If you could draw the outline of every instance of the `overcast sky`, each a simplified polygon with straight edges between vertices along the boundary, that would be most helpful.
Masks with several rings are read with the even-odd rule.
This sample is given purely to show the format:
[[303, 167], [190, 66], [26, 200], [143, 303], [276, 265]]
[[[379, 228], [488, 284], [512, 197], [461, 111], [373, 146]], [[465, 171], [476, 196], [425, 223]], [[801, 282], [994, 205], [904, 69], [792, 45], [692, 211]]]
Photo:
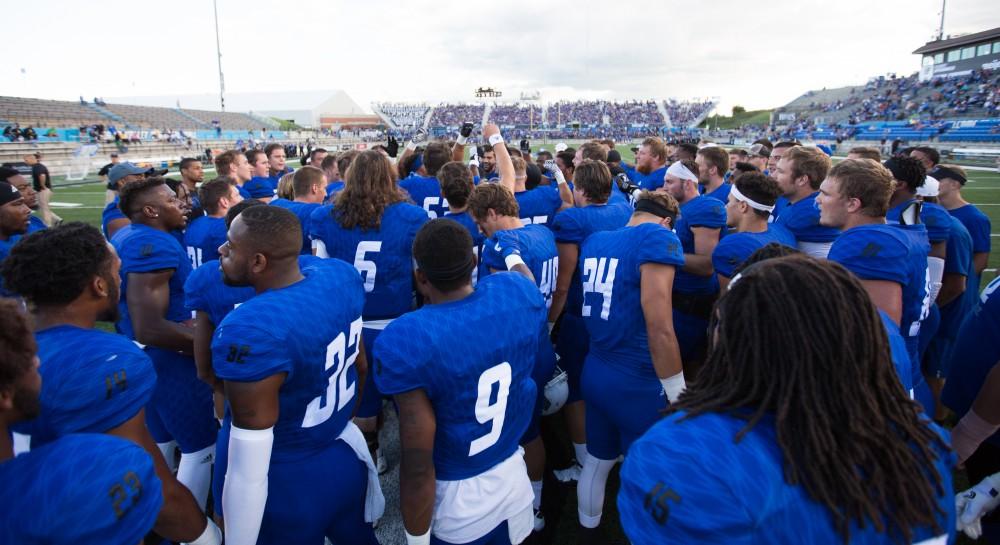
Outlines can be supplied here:
[[[418, 101], [470, 100], [476, 86], [494, 86], [509, 96], [538, 89], [545, 101], [567, 98], [686, 98], [718, 96], [725, 112], [735, 103], [751, 109], [781, 106], [809, 89], [863, 83], [870, 76], [891, 72], [909, 74], [919, 69], [919, 58], [910, 53], [937, 34], [941, 0], [755, 0], [658, 1], [632, 0], [550, 2], [531, 0], [480, 2], [397, 0], [344, 1], [218, 0], [223, 67], [227, 92], [343, 89], [364, 107], [376, 100]], [[4, 19], [21, 29], [0, 52], [0, 95], [63, 99], [219, 92], [212, 0], [133, 1], [13, 0], [4, 2]], [[1000, 0], [948, 0], [945, 34], [971, 33], [1000, 26]]]

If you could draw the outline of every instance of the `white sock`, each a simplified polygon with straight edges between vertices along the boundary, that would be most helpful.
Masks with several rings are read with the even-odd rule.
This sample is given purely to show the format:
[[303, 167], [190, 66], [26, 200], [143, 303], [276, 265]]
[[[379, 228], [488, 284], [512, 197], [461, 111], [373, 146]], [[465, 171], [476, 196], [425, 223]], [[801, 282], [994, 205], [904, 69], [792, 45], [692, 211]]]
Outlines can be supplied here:
[[578, 506], [578, 515], [581, 526], [588, 528], [596, 528], [600, 524], [605, 496], [605, 488], [609, 473], [615, 464], [615, 460], [603, 460], [590, 456], [584, 464], [577, 486]]
[[157, 443], [158, 448], [160, 449], [166, 462], [166, 464], [171, 473], [175, 473], [177, 469], [176, 463], [175, 452], [177, 445], [176, 441], [172, 440], [165, 443]]
[[531, 485], [533, 493], [533, 509], [540, 509], [542, 497], [543, 481], [531, 481]]
[[213, 444], [208, 447], [193, 453], [182, 454], [178, 468], [177, 479], [191, 491], [200, 509], [204, 511], [210, 486], [215, 452], [215, 445]]
[[588, 454], [586, 446], [586, 443], [575, 443], [574, 441], [573, 446], [577, 463], [582, 466], [583, 466], [588, 458]]

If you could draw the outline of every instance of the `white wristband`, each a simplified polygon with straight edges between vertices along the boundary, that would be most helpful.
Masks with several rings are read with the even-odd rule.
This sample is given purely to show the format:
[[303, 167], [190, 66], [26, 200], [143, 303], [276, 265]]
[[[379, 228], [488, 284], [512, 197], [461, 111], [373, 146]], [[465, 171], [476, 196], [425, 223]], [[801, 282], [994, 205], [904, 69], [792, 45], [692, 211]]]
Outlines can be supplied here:
[[468, 138], [467, 137], [460, 134], [456, 140], [456, 143], [459, 145], [465, 146], [467, 143]]
[[488, 141], [491, 146], [494, 146], [501, 143], [504, 143], [504, 140], [501, 134], [497, 133], [492, 135], [488, 139]]
[[670, 403], [674, 403], [682, 392], [684, 391], [686, 384], [684, 379], [683, 372], [682, 372], [665, 379], [659, 379], [666, 395]]
[[554, 175], [558, 185], [566, 184], [567, 182], [564, 175], [561, 170], [557, 168], [554, 173]]
[[406, 144], [405, 149], [408, 150], [413, 151], [416, 149], [417, 145], [414, 141], [411, 140]]
[[407, 545], [429, 545], [430, 543], [431, 530], [429, 529], [425, 534], [418, 536], [414, 536], [404, 529]]
[[220, 530], [216, 524], [209, 518], [207, 521], [207, 526], [203, 533], [196, 539], [187, 545], [221, 545], [222, 541], [222, 535]]
[[520, 255], [516, 254], [512, 254], [507, 256], [504, 260], [508, 270], [512, 270], [516, 265], [526, 265]]

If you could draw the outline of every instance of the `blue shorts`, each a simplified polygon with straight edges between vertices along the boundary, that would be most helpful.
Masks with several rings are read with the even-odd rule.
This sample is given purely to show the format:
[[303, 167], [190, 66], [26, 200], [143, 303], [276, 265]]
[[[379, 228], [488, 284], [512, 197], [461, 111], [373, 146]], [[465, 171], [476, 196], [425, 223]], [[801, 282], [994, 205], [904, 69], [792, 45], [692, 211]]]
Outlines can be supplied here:
[[[279, 462], [272, 461], [268, 472], [268, 495], [257, 545], [323, 545], [325, 536], [335, 545], [378, 545], [372, 524], [364, 522], [364, 509], [367, 486], [367, 467], [344, 441], [335, 440], [324, 449], [298, 459]], [[228, 439], [224, 449], [220, 443], [217, 452], [215, 476], [219, 486], [213, 485], [218, 513], [223, 515], [221, 501], [228, 458]]]
[[152, 361], [157, 375], [157, 382], [149, 403], [146, 408], [146, 421], [151, 434], [158, 443], [176, 440], [182, 453], [197, 452], [215, 443], [218, 427], [214, 414], [212, 389], [198, 378], [193, 358], [181, 354], [147, 346], [145, 350]]
[[368, 362], [368, 369], [361, 401], [358, 408], [357, 417], [362, 418], [367, 418], [376, 417], [381, 411], [383, 396], [379, 391], [374, 379], [374, 366], [373, 349], [375, 340], [382, 330], [368, 328], [362, 328], [362, 337]]
[[583, 366], [589, 347], [589, 335], [582, 317], [568, 313], [563, 313], [555, 350], [560, 357], [559, 365], [567, 373], [569, 392], [567, 404], [582, 400], [582, 396], [580, 384]]
[[499, 525], [484, 536], [470, 542], [462, 544], [455, 544], [438, 539], [432, 533], [430, 541], [431, 545], [511, 545], [508, 526], [508, 522], [504, 521]]
[[612, 460], [627, 452], [630, 445], [659, 420], [668, 404], [662, 386], [655, 376], [640, 378], [617, 369], [599, 360], [588, 358], [582, 378], [583, 393], [586, 404], [586, 426], [587, 450], [590, 455], [602, 460]]
[[707, 350], [707, 331], [710, 321], [674, 310], [672, 313], [675, 332], [679, 346], [681, 358], [683, 362], [704, 360]]

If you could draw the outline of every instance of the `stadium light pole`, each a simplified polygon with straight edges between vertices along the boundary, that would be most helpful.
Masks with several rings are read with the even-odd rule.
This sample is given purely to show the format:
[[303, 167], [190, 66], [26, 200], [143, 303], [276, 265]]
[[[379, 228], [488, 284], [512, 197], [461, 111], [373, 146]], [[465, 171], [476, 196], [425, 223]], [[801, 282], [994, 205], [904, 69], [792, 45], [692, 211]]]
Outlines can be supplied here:
[[217, 0], [213, 0], [213, 7], [215, 19], [215, 28], [217, 48], [217, 56], [220, 86], [220, 105], [221, 111], [225, 112], [224, 93], [224, 79], [221, 62], [221, 52], [219, 28], [218, 23]]
[[945, 10], [946, 4], [946, 0], [942, 0], [941, 18], [940, 23], [938, 37], [938, 41], [943, 39], [944, 32]]

